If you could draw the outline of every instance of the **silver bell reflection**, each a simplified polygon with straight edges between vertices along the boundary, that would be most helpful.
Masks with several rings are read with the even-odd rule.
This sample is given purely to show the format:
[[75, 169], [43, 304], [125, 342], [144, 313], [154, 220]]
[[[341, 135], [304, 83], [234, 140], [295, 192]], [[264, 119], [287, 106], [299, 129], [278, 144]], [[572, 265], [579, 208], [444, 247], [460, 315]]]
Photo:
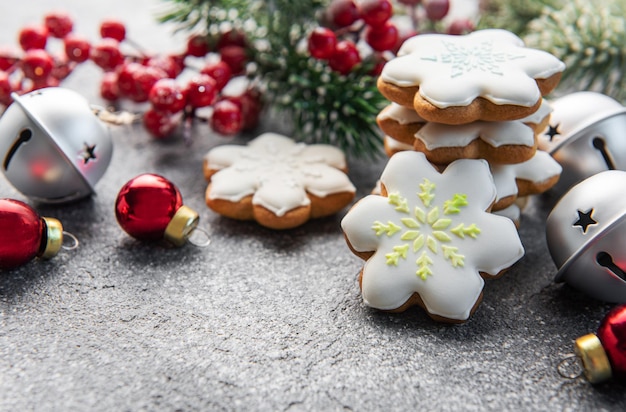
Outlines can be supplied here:
[[106, 171], [112, 157], [112, 143], [108, 128], [94, 115], [87, 100], [72, 90], [52, 87], [34, 91], [21, 96], [13, 94], [14, 102], [6, 110], [0, 119], [0, 167], [9, 182], [24, 195], [40, 202], [53, 203], [67, 202], [86, 197], [94, 193], [94, 186]]
[[563, 193], [575, 184], [597, 173], [608, 170], [626, 170], [626, 108], [615, 100], [603, 94], [592, 92], [578, 92], [564, 96], [549, 103], [553, 110], [550, 119], [550, 125], [539, 135], [538, 148], [549, 153], [560, 163], [563, 168], [560, 180], [554, 190], [559, 193]]
[[546, 230], [548, 248], [558, 269], [556, 282], [565, 282], [599, 300], [617, 303], [626, 303], [626, 171], [606, 171], [597, 174], [576, 185], [561, 198], [548, 216]]

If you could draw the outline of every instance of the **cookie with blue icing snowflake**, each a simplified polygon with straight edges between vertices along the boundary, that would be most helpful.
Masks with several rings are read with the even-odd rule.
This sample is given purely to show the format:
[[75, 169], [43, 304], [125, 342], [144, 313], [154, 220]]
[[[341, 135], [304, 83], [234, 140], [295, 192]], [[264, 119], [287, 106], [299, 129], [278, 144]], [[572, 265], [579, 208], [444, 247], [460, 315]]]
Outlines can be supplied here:
[[450, 124], [463, 124], [478, 120], [497, 121], [522, 119], [537, 111], [541, 104], [542, 98], [557, 86], [566, 65], [548, 52], [526, 47], [519, 37], [508, 31], [498, 29], [478, 30], [465, 36], [438, 34], [421, 34], [406, 40], [398, 52], [398, 56], [386, 64], [378, 81], [378, 87], [382, 94], [392, 101], [408, 107], [413, 107], [419, 115], [428, 121]]
[[349, 247], [358, 256], [366, 260], [360, 276], [360, 284], [364, 303], [371, 307], [388, 311], [402, 311], [415, 304], [423, 307], [433, 319], [450, 322], [465, 322], [475, 310], [482, 297], [484, 278], [496, 278], [523, 256], [524, 251], [515, 226], [510, 219], [489, 213], [496, 196], [496, 190], [487, 161], [465, 159], [454, 161], [441, 174], [430, 164], [422, 153], [407, 151], [395, 154], [389, 161], [381, 176], [381, 195], [366, 196], [354, 205], [342, 220], [342, 227]]

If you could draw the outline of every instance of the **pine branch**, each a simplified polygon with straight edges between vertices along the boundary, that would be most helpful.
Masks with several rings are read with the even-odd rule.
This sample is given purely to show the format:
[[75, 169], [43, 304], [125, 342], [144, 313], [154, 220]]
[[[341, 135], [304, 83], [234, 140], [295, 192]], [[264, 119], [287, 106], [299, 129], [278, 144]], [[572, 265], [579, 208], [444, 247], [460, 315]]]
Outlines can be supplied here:
[[545, 9], [541, 16], [529, 23], [529, 33], [525, 38], [527, 45], [548, 51], [564, 61], [567, 67], [560, 85], [561, 90], [593, 90], [607, 94], [622, 102], [626, 100], [626, 79], [622, 76], [623, 68], [626, 63], [626, 23], [623, 17], [626, 13], [626, 3], [622, 0], [607, 1], [602, 8], [595, 7], [587, 1], [573, 0], [559, 9]]

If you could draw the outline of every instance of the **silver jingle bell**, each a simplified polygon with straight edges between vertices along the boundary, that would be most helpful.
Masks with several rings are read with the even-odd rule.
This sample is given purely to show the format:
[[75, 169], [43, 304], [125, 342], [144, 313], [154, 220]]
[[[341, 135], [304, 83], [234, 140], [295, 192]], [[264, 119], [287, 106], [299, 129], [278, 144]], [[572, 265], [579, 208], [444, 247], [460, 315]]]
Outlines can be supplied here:
[[90, 107], [89, 102], [78, 93], [65, 88], [51, 87], [31, 92], [21, 96], [12, 94], [14, 101], [6, 110], [0, 119], [0, 166], [6, 178], [15, 188], [26, 196], [40, 202], [51, 203], [67, 202], [86, 197], [94, 193], [94, 186], [106, 171], [112, 156], [112, 142], [108, 128], [99, 120]]
[[586, 91], [569, 94], [550, 103], [553, 110], [549, 126], [539, 135], [538, 148], [549, 153], [563, 166], [563, 171], [554, 191], [560, 193], [564, 192], [575, 184], [597, 173], [608, 170], [626, 170], [626, 108], [610, 97], [599, 93]]
[[597, 299], [609, 302], [626, 303], [626, 195], [626, 171], [605, 171], [588, 178], [570, 189], [559, 201], [548, 216], [546, 225], [547, 245], [558, 270], [555, 280], [559, 282], [565, 282]]

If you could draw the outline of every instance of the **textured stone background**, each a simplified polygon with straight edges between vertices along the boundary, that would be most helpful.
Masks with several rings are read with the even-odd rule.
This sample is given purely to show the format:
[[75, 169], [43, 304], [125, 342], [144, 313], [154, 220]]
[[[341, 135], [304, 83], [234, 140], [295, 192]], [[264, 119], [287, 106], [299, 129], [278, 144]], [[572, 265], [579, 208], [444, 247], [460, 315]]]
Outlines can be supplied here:
[[[111, 166], [97, 186], [97, 197], [62, 207], [35, 205], [42, 215], [56, 217], [82, 241], [78, 250], [63, 252], [51, 261], [34, 261], [18, 269], [0, 273], [0, 410], [418, 410], [626, 410], [623, 384], [612, 382], [594, 388], [583, 379], [566, 380], [557, 373], [556, 366], [572, 349], [573, 339], [597, 329], [600, 320], [611, 306], [590, 299], [566, 286], [553, 284], [555, 268], [546, 249], [543, 224], [556, 196], [535, 198], [523, 215], [521, 237], [528, 254], [501, 279], [486, 284], [483, 304], [468, 323], [458, 326], [436, 324], [418, 309], [395, 315], [370, 310], [361, 303], [356, 277], [362, 263], [348, 251], [339, 228], [340, 216], [309, 223], [292, 231], [272, 232], [251, 223], [234, 222], [215, 215], [203, 205], [202, 154], [225, 141], [198, 126], [192, 150], [179, 141], [155, 142], [139, 127], [113, 128], [115, 151]], [[168, 177], [180, 187], [186, 204], [199, 211], [202, 225], [211, 229], [213, 243], [203, 250], [190, 245], [177, 249], [136, 242], [121, 231], [114, 218], [113, 203], [118, 190], [127, 180], [142, 172], [156, 172]], [[183, 37], [154, 22], [154, 11], [163, 4], [159, 0], [86, 2], [77, 0], [58, 0], [54, 8], [70, 11], [76, 19], [76, 31], [96, 40], [98, 23], [105, 17], [116, 16], [126, 22], [130, 36], [156, 52], [182, 50]], [[25, 24], [40, 21], [50, 2], [29, 0], [4, 6], [0, 18], [0, 44], [16, 44], [16, 31]], [[100, 70], [86, 63], [64, 85], [79, 91], [97, 104]], [[350, 175], [363, 197], [373, 186], [385, 162], [352, 161]], [[0, 196], [26, 200], [4, 180], [0, 177]]]

